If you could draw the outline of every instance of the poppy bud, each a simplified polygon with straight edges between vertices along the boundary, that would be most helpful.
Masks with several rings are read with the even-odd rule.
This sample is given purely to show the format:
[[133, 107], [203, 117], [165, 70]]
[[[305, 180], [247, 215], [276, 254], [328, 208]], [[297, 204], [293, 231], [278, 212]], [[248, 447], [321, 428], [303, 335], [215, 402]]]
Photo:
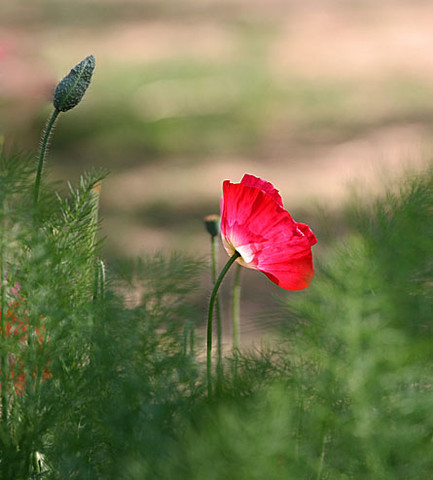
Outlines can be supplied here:
[[54, 106], [58, 111], [65, 112], [76, 106], [81, 100], [90, 84], [95, 65], [95, 59], [93, 55], [89, 55], [72, 69], [58, 84], [55, 91], [53, 102]]
[[215, 214], [211, 214], [213, 215], [208, 215], [204, 217], [204, 221], [206, 229], [211, 236], [214, 237], [220, 234], [220, 217]]

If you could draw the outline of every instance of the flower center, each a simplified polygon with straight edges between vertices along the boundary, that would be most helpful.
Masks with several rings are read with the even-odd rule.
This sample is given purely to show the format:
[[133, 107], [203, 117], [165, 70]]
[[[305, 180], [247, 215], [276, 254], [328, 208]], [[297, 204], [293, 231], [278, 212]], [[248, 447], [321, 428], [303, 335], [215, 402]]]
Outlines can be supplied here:
[[242, 245], [237, 247], [233, 244], [233, 240], [225, 238], [223, 238], [223, 243], [224, 247], [229, 255], [232, 256], [236, 251], [241, 255], [236, 261], [245, 267], [250, 268], [255, 268], [251, 263], [253, 260], [253, 255], [250, 248], [246, 245]]

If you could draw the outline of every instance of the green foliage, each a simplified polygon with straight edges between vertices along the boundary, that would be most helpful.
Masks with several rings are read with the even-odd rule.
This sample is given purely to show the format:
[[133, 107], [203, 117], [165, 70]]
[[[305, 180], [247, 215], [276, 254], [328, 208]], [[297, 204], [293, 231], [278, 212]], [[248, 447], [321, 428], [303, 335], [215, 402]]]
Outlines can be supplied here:
[[[91, 186], [101, 178], [95, 175], [84, 180], [69, 201], [47, 196], [40, 212], [33, 207], [31, 200], [31, 182], [35, 172], [30, 158], [17, 155], [9, 157], [2, 155], [0, 177], [2, 181], [1, 242], [2, 287], [1, 304], [2, 319], [1, 330], [1, 384], [8, 387], [2, 389], [1, 464], [2, 478], [24, 478], [24, 472], [30, 470], [29, 462], [36, 452], [43, 451], [43, 438], [59, 414], [54, 396], [45, 396], [46, 391], [53, 392], [49, 377], [59, 382], [66, 371], [77, 370], [88, 354], [88, 343], [86, 339], [91, 325], [91, 302], [95, 263], [96, 244], [95, 203]], [[17, 380], [24, 393], [17, 391]], [[16, 380], [20, 373], [23, 379]]]
[[329, 248], [308, 293], [291, 295], [284, 306], [285, 322], [280, 344], [224, 359], [224, 374], [213, 397], [208, 399], [205, 386], [204, 347], [201, 330], [205, 315], [199, 291], [203, 262], [174, 254], [119, 261], [105, 268], [98, 239], [98, 188], [105, 174], [88, 173], [63, 197], [46, 186], [37, 205], [32, 201], [35, 170], [31, 156], [1, 154], [0, 159], [0, 438], [0, 477], [6, 479], [181, 479], [218, 478], [253, 479], [415, 479], [432, 477], [433, 392], [432, 363], [433, 170], [404, 178], [400, 186], [369, 207], [359, 208], [346, 237]]
[[433, 170], [418, 176], [409, 176], [402, 181], [400, 190], [391, 192], [370, 208], [359, 211], [350, 236], [339, 242], [321, 265], [307, 295], [291, 297], [288, 306], [291, 313], [285, 340], [280, 349], [243, 356], [234, 372], [226, 371], [222, 397], [195, 420], [183, 438], [184, 448], [168, 478], [203, 478], [399, 479], [431, 478], [433, 418], [429, 409], [433, 401], [432, 378], [433, 345], [431, 339], [432, 312], [431, 269], [433, 254], [432, 216], [433, 212]]
[[[398, 191], [390, 191], [384, 200], [377, 201], [369, 211], [360, 211], [355, 227], [358, 231], [340, 245], [321, 268], [309, 295], [296, 303], [296, 311], [301, 314], [300, 332], [293, 339], [294, 348], [302, 358], [315, 361], [315, 375], [302, 375], [308, 381], [305, 388], [313, 392], [304, 422], [310, 428], [321, 418], [329, 437], [324, 472], [331, 478], [428, 478], [433, 457], [430, 443], [433, 430], [433, 419], [428, 406], [432, 400], [432, 303], [431, 284], [433, 252], [432, 218], [433, 212], [433, 171], [429, 170], [421, 175], [405, 177]], [[315, 433], [304, 431], [307, 437]]]
[[[184, 331], [195, 323], [196, 313], [185, 297], [195, 289], [200, 263], [174, 255], [166, 260], [161, 256], [118, 265], [119, 274], [112, 272], [110, 286], [102, 286], [98, 258], [99, 244], [96, 238], [98, 226], [98, 185], [104, 176], [94, 173], [83, 176], [77, 188], [71, 186], [66, 198], [47, 193], [38, 213], [31, 202], [33, 169], [28, 158], [16, 155], [1, 158], [2, 208], [1, 214], [2, 290], [2, 312], [9, 312], [2, 320], [1, 330], [5, 333], [12, 324], [12, 335], [0, 335], [2, 370], [2, 415], [0, 426], [0, 462], [1, 478], [21, 479], [46, 470], [50, 478], [119, 478], [127, 462], [146, 447], [150, 452], [145, 456], [151, 466], [163, 452], [160, 447], [173, 436], [171, 429], [181, 408], [187, 411], [189, 399], [200, 392], [197, 365], [191, 356], [191, 348], [185, 344]], [[16, 339], [14, 331], [21, 334], [19, 321], [25, 323], [26, 333]], [[17, 389], [17, 375], [23, 371], [22, 390]], [[140, 295], [131, 304], [131, 295]]]
[[[126, 270], [136, 282], [134, 290], [142, 291], [141, 298], [134, 300], [134, 305], [125, 306], [110, 294], [103, 302], [98, 302], [93, 328], [88, 339], [89, 344], [88, 357], [66, 391], [63, 386], [60, 393], [62, 410], [68, 414], [53, 430], [54, 436], [50, 452], [57, 478], [129, 478], [125, 473], [138, 463], [149, 478], [153, 478], [160, 462], [164, 462], [169, 452], [169, 445], [175, 441], [175, 433], [185, 421], [192, 406], [192, 399], [202, 391], [196, 384], [199, 373], [195, 362], [184, 346], [183, 330], [186, 324], [194, 320], [193, 314], [182, 301], [186, 286], [175, 290], [169, 288], [176, 276], [161, 278], [161, 284], [152, 286], [152, 281], [140, 280], [140, 270], [150, 268], [151, 261], [138, 261]], [[175, 269], [194, 271], [196, 267], [193, 263], [177, 258], [165, 261], [160, 257], [153, 266], [160, 273], [170, 269], [175, 276]]]

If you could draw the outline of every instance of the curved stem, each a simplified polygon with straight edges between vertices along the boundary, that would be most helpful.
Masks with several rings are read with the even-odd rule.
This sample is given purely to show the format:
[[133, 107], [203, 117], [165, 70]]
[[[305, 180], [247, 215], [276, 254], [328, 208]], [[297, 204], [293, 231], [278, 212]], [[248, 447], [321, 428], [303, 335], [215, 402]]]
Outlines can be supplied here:
[[59, 110], [55, 109], [52, 114], [46, 126], [44, 134], [42, 139], [39, 160], [36, 177], [34, 189], [34, 205], [36, 206], [38, 202], [39, 198], [40, 185], [41, 181], [43, 167], [47, 148], [51, 134], [52, 129], [57, 118], [60, 112]]
[[218, 290], [221, 284], [224, 277], [233, 263], [240, 257], [240, 254], [236, 251], [230, 258], [222, 270], [216, 281], [210, 298], [208, 314], [207, 331], [207, 382], [208, 394], [210, 398], [212, 395], [212, 334], [213, 312]]

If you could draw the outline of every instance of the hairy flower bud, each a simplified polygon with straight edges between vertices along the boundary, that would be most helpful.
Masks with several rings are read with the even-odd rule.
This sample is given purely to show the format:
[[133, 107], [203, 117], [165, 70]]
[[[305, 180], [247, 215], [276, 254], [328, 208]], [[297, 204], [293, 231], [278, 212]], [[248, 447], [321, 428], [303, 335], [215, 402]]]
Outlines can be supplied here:
[[89, 55], [72, 69], [58, 84], [55, 91], [53, 102], [54, 106], [58, 111], [65, 112], [76, 106], [81, 100], [90, 84], [95, 65], [95, 59], [93, 55]]

